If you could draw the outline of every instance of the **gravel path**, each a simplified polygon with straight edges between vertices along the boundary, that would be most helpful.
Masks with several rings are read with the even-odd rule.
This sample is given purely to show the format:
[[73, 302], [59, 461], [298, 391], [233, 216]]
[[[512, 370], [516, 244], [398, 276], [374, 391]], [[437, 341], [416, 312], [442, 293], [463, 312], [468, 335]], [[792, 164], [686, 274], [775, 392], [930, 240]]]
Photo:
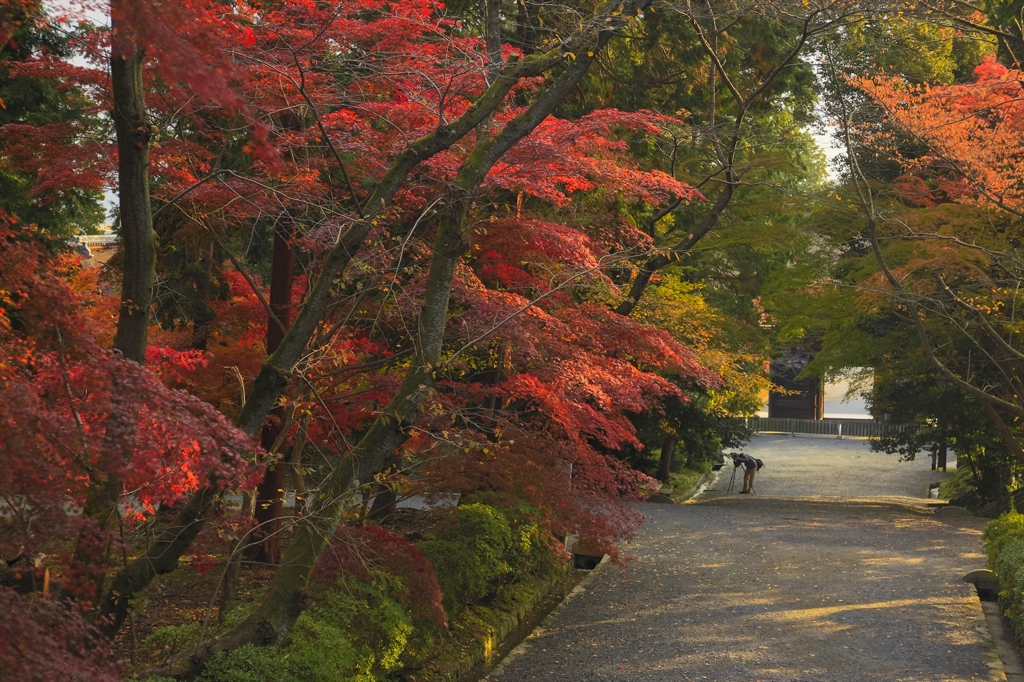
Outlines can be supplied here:
[[745, 449], [767, 463], [756, 479], [756, 495], [725, 495], [732, 466], [693, 504], [644, 506], [652, 522], [628, 551], [637, 558], [624, 572], [607, 565], [487, 679], [501, 682], [525, 680], [804, 681], [952, 681], [1003, 679], [993, 667], [981, 608], [972, 587], [959, 581], [964, 573], [984, 565], [980, 537], [983, 519], [938, 517], [910, 498], [925, 498], [928, 483], [946, 476], [929, 470], [928, 462], [897, 463], [894, 456], [871, 453], [865, 442], [762, 436]]

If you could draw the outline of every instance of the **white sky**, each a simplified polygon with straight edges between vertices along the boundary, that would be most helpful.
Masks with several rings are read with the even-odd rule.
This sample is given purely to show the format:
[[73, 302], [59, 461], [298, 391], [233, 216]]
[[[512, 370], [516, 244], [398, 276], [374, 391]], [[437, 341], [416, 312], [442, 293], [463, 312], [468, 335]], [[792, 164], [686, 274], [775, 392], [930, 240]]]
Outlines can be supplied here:
[[836, 180], [838, 177], [835, 172], [833, 166], [833, 161], [843, 154], [846, 150], [841, 146], [839, 146], [834, 138], [828, 134], [817, 134], [812, 132], [812, 135], [819, 147], [825, 155], [827, 162], [827, 176], [829, 180]]

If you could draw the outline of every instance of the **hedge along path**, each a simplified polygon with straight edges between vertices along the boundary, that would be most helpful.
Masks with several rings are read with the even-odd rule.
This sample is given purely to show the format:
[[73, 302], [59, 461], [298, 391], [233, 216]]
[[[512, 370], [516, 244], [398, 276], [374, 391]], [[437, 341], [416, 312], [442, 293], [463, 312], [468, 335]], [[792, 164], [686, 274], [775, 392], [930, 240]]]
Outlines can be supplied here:
[[894, 456], [869, 452], [866, 442], [784, 437], [758, 437], [744, 450], [766, 462], [757, 479], [755, 496], [725, 495], [729, 470], [697, 501], [682, 505], [646, 505], [652, 523], [631, 549], [637, 560], [623, 571], [604, 570], [578, 595], [563, 607], [548, 628], [533, 635], [520, 655], [490, 675], [495, 682], [550, 679], [770, 681], [859, 681], [864, 680], [950, 682], [1005, 679], [990, 644], [982, 610], [973, 588], [959, 579], [970, 570], [985, 566], [980, 535], [987, 520], [972, 517], [940, 519], [907, 493], [923, 499], [928, 482], [942, 480], [946, 475], [929, 471], [927, 462], [898, 463]]

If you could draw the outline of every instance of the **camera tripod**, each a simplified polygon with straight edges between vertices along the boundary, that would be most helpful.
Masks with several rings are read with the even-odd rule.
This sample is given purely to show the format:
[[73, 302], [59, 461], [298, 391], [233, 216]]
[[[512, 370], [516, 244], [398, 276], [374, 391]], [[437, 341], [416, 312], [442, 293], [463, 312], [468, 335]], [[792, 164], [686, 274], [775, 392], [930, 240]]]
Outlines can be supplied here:
[[734, 490], [737, 467], [734, 467], [727, 490], [727, 494], [733, 494]]

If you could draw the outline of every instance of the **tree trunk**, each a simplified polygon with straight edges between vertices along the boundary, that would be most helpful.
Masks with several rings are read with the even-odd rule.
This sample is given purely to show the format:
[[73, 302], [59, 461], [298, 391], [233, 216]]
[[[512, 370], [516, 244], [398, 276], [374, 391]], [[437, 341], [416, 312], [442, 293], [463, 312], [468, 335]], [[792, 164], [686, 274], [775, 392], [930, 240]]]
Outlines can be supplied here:
[[[290, 244], [295, 226], [290, 217], [285, 217], [276, 224], [273, 247], [270, 299], [271, 314], [268, 318], [266, 341], [268, 356], [280, 347], [285, 331], [291, 323], [291, 314], [294, 262], [294, 254]], [[258, 524], [254, 537], [259, 542], [252, 556], [254, 560], [275, 564], [280, 561], [282, 542], [280, 535], [283, 506], [285, 464], [282, 457], [277, 454], [275, 464], [267, 469], [257, 491], [255, 510], [255, 518]], [[269, 451], [280, 435], [284, 417], [283, 409], [279, 406], [271, 411], [269, 420], [264, 424], [261, 435], [261, 446]]]
[[[75, 561], [79, 562], [92, 587], [90, 598], [94, 606], [99, 606], [103, 597], [109, 564], [112, 539], [117, 532], [120, 516], [118, 505], [123, 489], [122, 478], [93, 471], [90, 475], [90, 483], [82, 509], [82, 517], [90, 522], [84, 525], [77, 539], [74, 554]], [[112, 410], [105, 420], [104, 449], [115, 452], [120, 451], [131, 452], [138, 418], [138, 402], [132, 395], [132, 387], [124, 385], [115, 374], [112, 378]]]
[[[113, 108], [111, 113], [117, 140], [121, 239], [124, 256], [121, 297], [114, 347], [126, 358], [141, 364], [145, 363], [149, 314], [155, 271], [155, 241], [150, 204], [148, 166], [149, 123], [147, 117], [142, 78], [143, 55], [131, 35], [117, 20], [118, 10], [124, 0], [113, 0], [111, 4], [112, 35], [110, 51], [110, 74], [113, 93]], [[117, 506], [124, 485], [118, 476], [97, 474], [92, 476], [89, 491], [81, 515], [92, 522], [77, 539], [74, 556], [92, 575], [95, 603], [100, 603], [103, 593], [110, 547], [110, 534], [116, 529], [119, 516]], [[130, 457], [137, 416], [137, 402], [127, 387], [119, 387], [115, 376], [113, 399], [114, 407], [106, 421], [106, 448], [123, 450]]]
[[384, 518], [388, 516], [394, 512], [397, 499], [397, 493], [392, 485], [384, 484], [375, 484], [376, 488], [372, 506], [370, 511], [366, 518], [370, 520], [376, 520]]
[[145, 101], [142, 75], [143, 53], [135, 43], [131, 34], [118, 19], [119, 9], [127, 0], [111, 0], [112, 30], [110, 68], [113, 97], [112, 118], [116, 133], [118, 153], [119, 212], [122, 248], [124, 255], [120, 308], [114, 345], [125, 357], [141, 364], [145, 362], [149, 316], [155, 277], [155, 234], [153, 228], [148, 176], [150, 128]]
[[210, 240], [200, 262], [202, 266], [202, 276], [197, 278], [196, 285], [196, 298], [203, 303], [203, 309], [193, 320], [192, 336], [189, 348], [206, 351], [212, 321], [217, 317], [210, 308], [209, 304], [212, 294], [214, 270], [215, 242]]
[[979, 401], [982, 408], [999, 433], [1006, 447], [1014, 456], [1018, 463], [1024, 464], [1024, 450], [1011, 429], [1007, 425], [995, 408], [991, 403], [984, 401]]
[[439, 361], [452, 277], [460, 252], [452, 249], [462, 241], [450, 239], [452, 230], [441, 227], [427, 282], [426, 297], [419, 320], [416, 358], [396, 394], [354, 449], [330, 473], [320, 485], [320, 494], [309, 501], [306, 514], [297, 522], [295, 533], [285, 548], [273, 580], [261, 603], [248, 618], [238, 626], [207, 643], [189, 657], [179, 659], [171, 670], [175, 674], [190, 677], [199, 673], [203, 664], [217, 651], [232, 650], [246, 644], [280, 645], [301, 611], [301, 603], [317, 560], [335, 531], [345, 507], [359, 483], [370, 479], [406, 438], [406, 433], [432, 385], [432, 368]]
[[668, 484], [673, 459], [677, 443], [676, 439], [669, 438], [664, 441], [661, 452], [658, 480], [664, 483]]
[[101, 604], [101, 616], [96, 622], [101, 633], [112, 639], [120, 629], [129, 612], [131, 599], [135, 593], [143, 589], [157, 576], [171, 572], [176, 568], [180, 557], [192, 543], [214, 507], [216, 496], [210, 488], [203, 488], [190, 498], [171, 523], [164, 527], [142, 557], [131, 562], [116, 575], [105, 598]]
[[488, 76], [489, 81], [497, 77], [500, 73], [503, 65], [501, 31], [501, 10], [502, 0], [486, 0], [485, 9], [485, 42], [489, 61]]
[[240, 566], [242, 557], [241, 552], [236, 550], [230, 556], [228, 565], [225, 570], [220, 594], [217, 601], [218, 607], [218, 622], [223, 622], [224, 617], [237, 595], [237, 589]]

